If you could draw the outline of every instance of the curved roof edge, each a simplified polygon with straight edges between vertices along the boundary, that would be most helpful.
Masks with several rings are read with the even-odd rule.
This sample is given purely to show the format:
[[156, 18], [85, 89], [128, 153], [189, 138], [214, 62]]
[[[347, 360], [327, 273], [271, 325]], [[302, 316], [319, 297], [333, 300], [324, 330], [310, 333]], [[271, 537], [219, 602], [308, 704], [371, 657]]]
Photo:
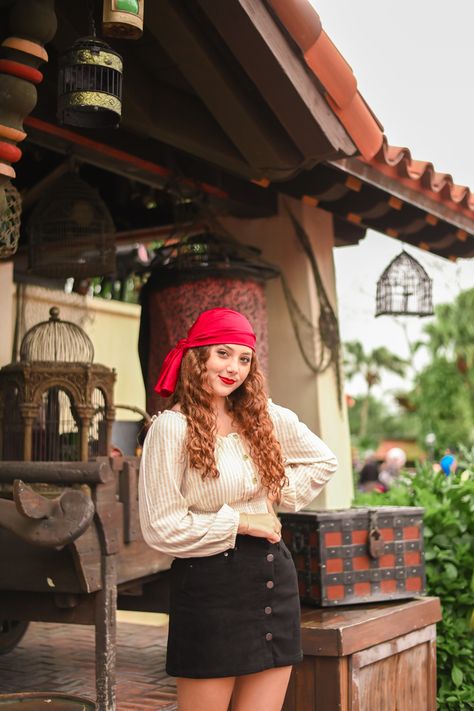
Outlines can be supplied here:
[[389, 145], [387, 138], [384, 135], [382, 146], [376, 155], [369, 160], [364, 160], [377, 170], [407, 185], [413, 189], [425, 194], [429, 194], [432, 199], [447, 204], [453, 209], [462, 213], [474, 220], [474, 195], [468, 187], [456, 184], [450, 174], [437, 172], [431, 162], [412, 159], [410, 150], [406, 147], [397, 147]]
[[358, 91], [356, 78], [349, 65], [324, 31], [318, 14], [308, 0], [267, 0], [268, 4], [303, 54], [305, 62], [325, 91], [325, 96], [331, 108], [354, 142], [363, 157], [368, 160], [374, 157], [381, 149], [383, 138], [383, 128]]

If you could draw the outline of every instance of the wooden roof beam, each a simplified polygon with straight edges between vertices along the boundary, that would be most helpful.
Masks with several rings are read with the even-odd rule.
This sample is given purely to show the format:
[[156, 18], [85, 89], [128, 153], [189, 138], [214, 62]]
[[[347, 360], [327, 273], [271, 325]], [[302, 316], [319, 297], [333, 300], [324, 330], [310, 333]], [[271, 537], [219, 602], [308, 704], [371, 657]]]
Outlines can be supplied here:
[[190, 16], [193, 9], [188, 3], [172, 2], [151, 2], [147, 7], [147, 26], [149, 31], [164, 48], [166, 52], [176, 63], [183, 74], [233, 143], [254, 171], [254, 178], [284, 179], [298, 171], [302, 162], [302, 156], [256, 91], [251, 91], [248, 86], [244, 86], [241, 77], [236, 77], [235, 72], [240, 69], [237, 65], [230, 70], [226, 65], [225, 59], [207, 39], [201, 29]]
[[311, 167], [316, 163], [329, 157], [334, 158], [339, 151], [341, 155], [352, 155], [356, 153], [356, 147], [320, 92], [315, 79], [309, 72], [264, 4], [255, 0], [240, 0], [224, 2], [220, 0], [198, 0], [199, 4], [215, 27], [295, 143], [305, 158], [305, 167]]

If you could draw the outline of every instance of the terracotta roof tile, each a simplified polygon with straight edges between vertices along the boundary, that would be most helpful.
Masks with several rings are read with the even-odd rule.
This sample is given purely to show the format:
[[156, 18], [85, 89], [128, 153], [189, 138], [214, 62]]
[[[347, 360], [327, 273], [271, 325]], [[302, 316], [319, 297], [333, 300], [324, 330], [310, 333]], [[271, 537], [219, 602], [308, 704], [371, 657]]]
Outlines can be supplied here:
[[303, 52], [309, 50], [317, 41], [322, 30], [321, 22], [318, 14], [308, 0], [267, 0], [269, 4], [291, 36]]
[[397, 147], [389, 145], [386, 137], [384, 135], [382, 145], [379, 151], [370, 160], [358, 159], [367, 163], [384, 174], [406, 183], [411, 188], [417, 191], [428, 194], [431, 198], [439, 202], [445, 202], [450, 208], [463, 213], [471, 219], [474, 219], [474, 196], [468, 187], [456, 184], [450, 174], [437, 172], [431, 162], [412, 159], [410, 151], [407, 147]]
[[328, 93], [332, 101], [340, 110], [349, 106], [357, 93], [357, 81], [349, 65], [325, 32], [322, 30], [317, 40], [304, 54], [305, 61], [312, 70]]
[[474, 220], [474, 196], [467, 187], [455, 184], [451, 175], [437, 172], [431, 162], [414, 160], [408, 148], [391, 146], [384, 135], [382, 127], [358, 91], [356, 78], [347, 62], [324, 31], [318, 14], [308, 0], [267, 0], [267, 2], [300, 50], [307, 65], [326, 92], [326, 100], [347, 131], [361, 154], [360, 160], [403, 184], [440, 202]]
[[326, 92], [326, 98], [332, 109], [352, 139], [360, 153], [365, 159], [370, 160], [381, 148], [384, 130], [357, 90], [357, 81], [349, 65], [323, 30], [319, 16], [308, 0], [266, 0], [303, 55], [305, 62]]

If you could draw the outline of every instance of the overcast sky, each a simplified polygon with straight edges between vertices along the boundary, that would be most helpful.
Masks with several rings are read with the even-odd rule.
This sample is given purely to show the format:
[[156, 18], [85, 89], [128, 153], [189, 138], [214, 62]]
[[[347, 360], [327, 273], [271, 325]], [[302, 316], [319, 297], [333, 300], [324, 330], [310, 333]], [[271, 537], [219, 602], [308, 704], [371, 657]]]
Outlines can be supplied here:
[[[472, 70], [474, 66], [474, 2], [470, 0], [452, 0], [447, 4], [438, 0], [312, 0], [327, 33], [352, 68], [358, 82], [359, 90], [381, 122], [391, 145], [408, 147], [414, 159], [431, 161], [437, 171], [450, 173], [456, 183], [467, 185], [474, 191], [474, 93], [472, 87]], [[358, 246], [335, 249], [341, 335], [343, 340], [361, 340], [368, 349], [384, 343], [404, 357], [408, 354], [403, 330], [393, 317], [385, 316], [374, 318], [376, 281], [390, 261], [401, 251], [402, 243], [369, 230], [365, 239]], [[419, 260], [432, 278], [435, 304], [452, 300], [459, 290], [474, 287], [474, 260], [459, 260], [455, 264], [407, 245], [407, 251]], [[410, 338], [416, 340], [426, 319], [404, 317]], [[398, 379], [388, 378], [381, 385], [386, 390], [402, 385]], [[361, 385], [354, 382], [352, 389], [359, 390]]]

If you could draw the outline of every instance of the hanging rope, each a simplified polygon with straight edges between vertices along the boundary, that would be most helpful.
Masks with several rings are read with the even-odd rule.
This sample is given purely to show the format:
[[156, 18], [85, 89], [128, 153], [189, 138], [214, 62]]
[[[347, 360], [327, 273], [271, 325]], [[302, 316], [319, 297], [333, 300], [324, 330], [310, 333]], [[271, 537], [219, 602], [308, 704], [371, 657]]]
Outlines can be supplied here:
[[317, 326], [302, 312], [285, 278], [281, 275], [283, 289], [297, 343], [304, 361], [312, 372], [319, 374], [325, 372], [331, 365], [334, 370], [337, 386], [339, 407], [342, 407], [342, 382], [340, 368], [341, 349], [338, 320], [323, 284], [316, 259], [308, 235], [289, 209], [287, 208], [288, 213], [298, 240], [310, 263], [318, 297], [320, 312]]

